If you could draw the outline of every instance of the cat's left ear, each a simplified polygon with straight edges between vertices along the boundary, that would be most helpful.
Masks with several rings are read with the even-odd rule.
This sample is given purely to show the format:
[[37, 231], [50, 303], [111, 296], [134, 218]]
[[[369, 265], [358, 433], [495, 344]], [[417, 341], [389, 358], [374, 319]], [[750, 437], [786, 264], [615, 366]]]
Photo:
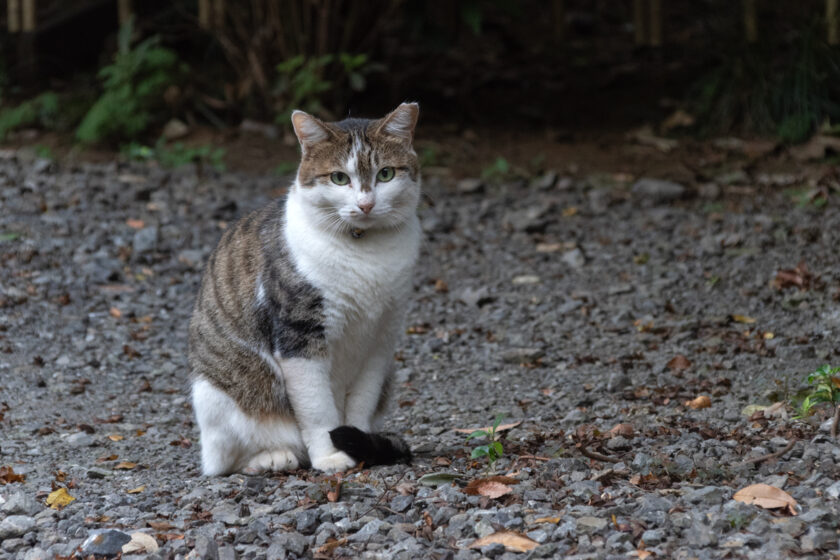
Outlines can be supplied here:
[[383, 133], [397, 138], [405, 143], [410, 145], [412, 141], [419, 114], [419, 105], [416, 103], [403, 103], [382, 119], [376, 131], [378, 133]]

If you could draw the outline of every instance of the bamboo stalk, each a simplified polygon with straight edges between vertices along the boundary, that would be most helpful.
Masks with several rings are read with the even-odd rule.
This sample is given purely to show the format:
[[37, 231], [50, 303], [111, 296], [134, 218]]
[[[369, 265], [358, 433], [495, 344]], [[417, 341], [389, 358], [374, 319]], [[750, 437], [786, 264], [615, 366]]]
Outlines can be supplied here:
[[29, 32], [34, 31], [36, 18], [36, 7], [35, 0], [23, 0], [22, 29], [25, 32]]
[[662, 45], [662, 32], [663, 28], [662, 13], [662, 0], [650, 0], [650, 16], [649, 39], [650, 46], [654, 47], [658, 47]]
[[203, 29], [209, 29], [210, 25], [210, 0], [199, 0], [198, 11], [198, 20], [199, 26]]
[[223, 28], [224, 24], [225, 12], [225, 0], [215, 0], [214, 4], [213, 17], [213, 23], [215, 28], [219, 29]]
[[753, 44], [757, 42], [758, 38], [758, 32], [756, 10], [756, 0], [743, 0], [744, 22], [744, 30], [747, 43]]
[[646, 31], [645, 8], [646, 0], [634, 0], [633, 7], [634, 29], [635, 42], [636, 46], [642, 46], [646, 44], [647, 40]]
[[132, 14], [131, 0], [117, 0], [118, 10], [118, 21], [119, 25], [123, 25], [127, 21], [128, 21]]
[[7, 5], [7, 26], [9, 33], [16, 33], [20, 31], [20, 4], [19, 0], [8, 0]]
[[828, 45], [836, 45], [840, 44], [840, 8], [838, 5], [838, 0], [826, 0], [827, 41]]

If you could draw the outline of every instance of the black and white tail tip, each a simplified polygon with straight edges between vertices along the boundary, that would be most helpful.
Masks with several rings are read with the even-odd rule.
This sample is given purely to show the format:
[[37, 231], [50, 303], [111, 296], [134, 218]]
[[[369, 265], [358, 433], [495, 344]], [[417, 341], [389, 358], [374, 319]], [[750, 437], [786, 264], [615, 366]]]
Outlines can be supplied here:
[[402, 438], [395, 434], [386, 432], [380, 433], [368, 433], [351, 426], [341, 426], [330, 431], [330, 435], [333, 445], [339, 450], [344, 452], [358, 462], [364, 462], [364, 466], [387, 465], [399, 463], [409, 464], [412, 459], [410, 448]]

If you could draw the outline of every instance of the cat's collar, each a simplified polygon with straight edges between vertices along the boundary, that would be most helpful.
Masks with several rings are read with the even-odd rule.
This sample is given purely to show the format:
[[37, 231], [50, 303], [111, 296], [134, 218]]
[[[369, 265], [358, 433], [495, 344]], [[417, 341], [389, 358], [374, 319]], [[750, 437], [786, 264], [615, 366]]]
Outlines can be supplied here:
[[364, 237], [366, 230], [359, 228], [355, 228], [350, 231], [351, 235], [354, 239], [358, 239]]

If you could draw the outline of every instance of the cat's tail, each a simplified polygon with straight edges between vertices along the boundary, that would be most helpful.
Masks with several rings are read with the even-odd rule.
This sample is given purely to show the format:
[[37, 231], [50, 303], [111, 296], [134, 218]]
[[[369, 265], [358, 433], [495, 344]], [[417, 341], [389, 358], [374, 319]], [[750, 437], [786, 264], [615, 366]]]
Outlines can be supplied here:
[[388, 465], [399, 463], [409, 464], [412, 459], [410, 448], [402, 438], [396, 434], [387, 432], [377, 433], [368, 433], [352, 426], [341, 426], [330, 431], [330, 435], [333, 445], [339, 450], [344, 452], [358, 462], [364, 462], [365, 466]]

